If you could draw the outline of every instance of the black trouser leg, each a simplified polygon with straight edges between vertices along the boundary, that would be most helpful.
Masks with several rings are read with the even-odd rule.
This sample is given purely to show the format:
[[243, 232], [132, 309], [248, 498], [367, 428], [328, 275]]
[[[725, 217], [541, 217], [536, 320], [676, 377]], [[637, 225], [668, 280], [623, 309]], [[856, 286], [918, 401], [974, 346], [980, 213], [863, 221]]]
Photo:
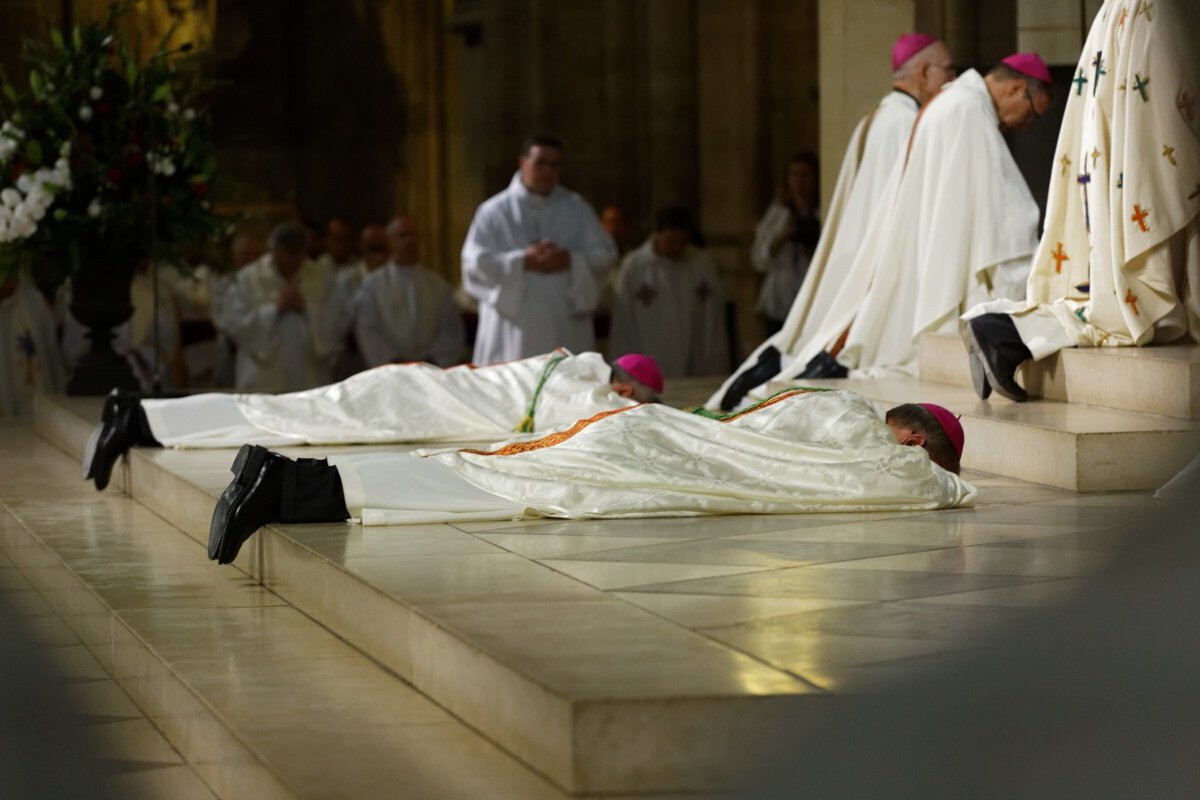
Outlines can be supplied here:
[[731, 411], [748, 392], [776, 376], [781, 371], [781, 360], [779, 351], [773, 346], [768, 346], [761, 351], [755, 364], [737, 376], [732, 383], [720, 402], [720, 406], [723, 411]]
[[286, 461], [283, 480], [280, 522], [287, 523], [322, 522], [343, 521], [351, 516], [346, 508], [343, 488], [337, 468], [329, 465], [326, 459], [315, 459], [302, 458]]

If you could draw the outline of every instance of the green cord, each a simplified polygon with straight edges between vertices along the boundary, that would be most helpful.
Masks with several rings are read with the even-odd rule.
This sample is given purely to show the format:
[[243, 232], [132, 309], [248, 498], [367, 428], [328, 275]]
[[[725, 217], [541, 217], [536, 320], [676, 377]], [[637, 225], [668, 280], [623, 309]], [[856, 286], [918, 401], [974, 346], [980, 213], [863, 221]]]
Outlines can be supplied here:
[[567, 356], [562, 353], [551, 358], [544, 368], [534, 391], [526, 413], [523, 418], [513, 430], [518, 433], [534, 433], [534, 415], [539, 398], [546, 381], [557, 367]]

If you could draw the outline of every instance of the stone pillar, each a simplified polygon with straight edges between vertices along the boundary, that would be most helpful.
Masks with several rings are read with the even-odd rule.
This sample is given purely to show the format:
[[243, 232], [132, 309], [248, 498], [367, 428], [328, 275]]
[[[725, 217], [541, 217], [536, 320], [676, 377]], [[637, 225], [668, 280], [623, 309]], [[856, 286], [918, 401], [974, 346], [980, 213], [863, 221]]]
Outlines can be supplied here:
[[1097, 0], [1017, 0], [1017, 49], [1021, 51], [1036, 51], [1050, 65], [1074, 65], [1077, 61], [1085, 38], [1101, 3]]
[[826, 208], [846, 146], [857, 122], [875, 105], [888, 89], [891, 75], [890, 54], [893, 43], [901, 34], [914, 30], [914, 0], [820, 0], [819, 20], [821, 123], [820, 130], [822, 175], [831, 176], [822, 185], [822, 207]]

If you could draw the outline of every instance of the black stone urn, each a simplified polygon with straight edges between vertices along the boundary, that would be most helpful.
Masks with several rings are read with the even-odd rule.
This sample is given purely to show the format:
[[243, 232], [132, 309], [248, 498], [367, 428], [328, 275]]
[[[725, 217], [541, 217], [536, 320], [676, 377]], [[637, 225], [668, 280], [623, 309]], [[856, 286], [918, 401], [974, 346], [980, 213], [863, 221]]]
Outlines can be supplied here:
[[139, 389], [139, 382], [127, 360], [113, 350], [114, 331], [134, 314], [130, 299], [130, 286], [137, 262], [135, 258], [115, 258], [111, 261], [99, 260], [85, 264], [72, 275], [70, 313], [88, 330], [87, 337], [92, 345], [74, 368], [66, 387], [67, 395], [105, 395], [115, 388], [133, 390]]

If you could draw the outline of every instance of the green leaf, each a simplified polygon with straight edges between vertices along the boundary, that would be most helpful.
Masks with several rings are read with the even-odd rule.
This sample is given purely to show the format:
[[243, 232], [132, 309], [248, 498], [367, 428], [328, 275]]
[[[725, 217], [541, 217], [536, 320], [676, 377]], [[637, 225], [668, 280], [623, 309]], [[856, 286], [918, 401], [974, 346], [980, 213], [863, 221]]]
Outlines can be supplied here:
[[26, 141], [24, 149], [26, 158], [34, 165], [41, 165], [42, 161], [42, 148], [40, 142], [35, 139], [30, 139]]
[[69, 216], [67, 211], [61, 208], [58, 208], [53, 212], [53, 216], [56, 220], [61, 221], [66, 220]]
[[16, 103], [18, 102], [18, 96], [16, 91], [12, 84], [6, 81], [3, 85], [3, 93], [11, 102]]
[[41, 99], [43, 92], [43, 81], [40, 73], [36, 70], [31, 70], [29, 76], [29, 82], [33, 94], [37, 99]]
[[72, 39], [75, 49], [78, 50], [82, 49], [83, 44], [82, 39], [82, 32], [79, 26], [74, 26], [72, 32]]
[[169, 83], [162, 83], [155, 90], [152, 97], [152, 102], [163, 102], [170, 98], [171, 94], [171, 87]]
[[65, 42], [62, 33], [59, 29], [55, 28], [50, 32], [51, 40], [59, 51], [65, 50]]

